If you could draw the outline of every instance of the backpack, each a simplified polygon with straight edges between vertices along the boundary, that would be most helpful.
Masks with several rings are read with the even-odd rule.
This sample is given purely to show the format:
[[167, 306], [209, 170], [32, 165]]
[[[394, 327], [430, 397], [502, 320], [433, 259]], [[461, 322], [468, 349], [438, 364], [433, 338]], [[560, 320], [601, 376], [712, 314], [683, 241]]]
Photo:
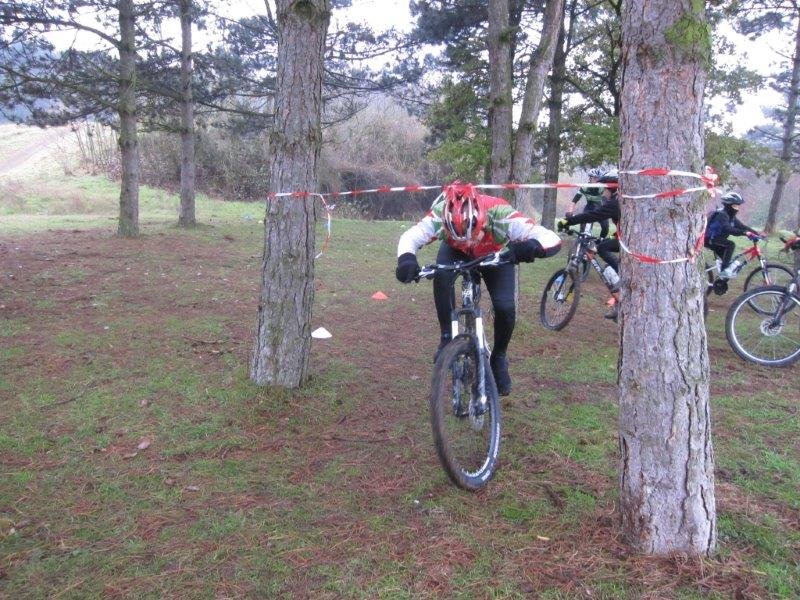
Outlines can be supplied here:
[[723, 216], [723, 209], [717, 209], [708, 214], [706, 232], [705, 236], [706, 240], [711, 240], [723, 234], [723, 225], [721, 217]]

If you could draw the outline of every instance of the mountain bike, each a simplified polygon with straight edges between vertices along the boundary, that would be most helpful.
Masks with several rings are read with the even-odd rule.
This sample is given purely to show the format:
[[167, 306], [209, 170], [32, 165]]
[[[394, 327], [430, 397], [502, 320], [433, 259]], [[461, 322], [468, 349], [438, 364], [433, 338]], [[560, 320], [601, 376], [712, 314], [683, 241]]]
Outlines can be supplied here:
[[[794, 278], [794, 273], [788, 266], [778, 263], [768, 262], [759, 244], [764, 238], [760, 236], [748, 236], [753, 246], [736, 255], [730, 263], [735, 266], [733, 278], [740, 273], [748, 263], [757, 259], [760, 265], [749, 273], [744, 282], [743, 291], [747, 291], [755, 286], [770, 285], [786, 286]], [[706, 274], [707, 283], [706, 296], [711, 294], [722, 295], [728, 291], [729, 285], [729, 278], [718, 277], [721, 270], [721, 261], [717, 258], [714, 264], [705, 264], [704, 270]]]
[[601, 279], [612, 294], [618, 290], [619, 275], [608, 265], [603, 267], [597, 257], [597, 244], [601, 239], [585, 232], [567, 229], [567, 234], [576, 236], [576, 243], [569, 255], [566, 267], [555, 272], [545, 286], [540, 303], [540, 319], [543, 326], [556, 331], [563, 329], [572, 319], [576, 311], [581, 295], [581, 284], [584, 279], [581, 275], [584, 264], [588, 264], [599, 274]]
[[422, 267], [418, 277], [430, 279], [438, 272], [454, 272], [453, 288], [461, 277], [461, 304], [453, 309], [451, 323], [452, 339], [438, 354], [433, 371], [430, 399], [430, 417], [437, 453], [442, 466], [454, 484], [466, 490], [475, 491], [485, 486], [493, 476], [498, 462], [502, 418], [498, 392], [490, 366], [490, 347], [486, 340], [483, 317], [480, 307], [481, 286], [478, 269], [506, 264], [502, 251], [470, 260], [449, 264], [433, 264]]
[[[766, 366], [787, 366], [800, 360], [800, 270], [798, 270], [791, 281], [784, 287], [773, 285], [753, 288], [740, 295], [732, 304], [727, 314], [726, 323], [726, 336], [729, 343], [738, 356], [747, 361]], [[787, 248], [800, 253], [800, 238], [796, 237], [788, 240], [781, 237]]]

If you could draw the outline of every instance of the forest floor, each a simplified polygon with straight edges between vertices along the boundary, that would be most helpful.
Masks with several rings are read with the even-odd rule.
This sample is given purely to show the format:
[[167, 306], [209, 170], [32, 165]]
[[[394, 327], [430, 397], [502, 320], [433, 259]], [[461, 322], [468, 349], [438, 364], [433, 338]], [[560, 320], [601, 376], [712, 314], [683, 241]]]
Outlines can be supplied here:
[[[249, 383], [247, 368], [256, 316], [263, 237], [259, 205], [201, 201], [199, 227], [188, 232], [172, 226], [178, 200], [146, 190], [143, 236], [131, 241], [113, 236], [114, 196], [100, 179], [57, 179], [51, 201], [31, 200], [31, 184], [18, 181], [15, 205], [0, 199], [0, 597], [15, 598], [682, 598], [797, 598], [800, 594], [800, 366], [770, 370], [741, 362], [728, 347], [723, 330], [725, 312], [735, 293], [712, 299], [708, 328], [719, 538], [717, 556], [702, 561], [681, 556], [653, 559], [630, 554], [620, 536], [617, 487], [616, 326], [604, 320], [603, 289], [593, 274], [575, 320], [560, 333], [545, 330], [538, 322], [538, 301], [545, 279], [564, 262], [565, 254], [523, 267], [518, 325], [510, 351], [514, 393], [503, 400], [504, 429], [499, 471], [486, 490], [472, 495], [452, 486], [437, 462], [428, 420], [427, 393], [437, 335], [429, 282], [402, 287], [393, 277], [395, 243], [407, 223], [334, 220], [332, 243], [316, 264], [316, 297], [313, 327], [324, 326], [334, 337], [312, 342], [311, 381], [298, 392], [259, 388]], [[97, 211], [72, 214], [66, 209], [49, 213], [41, 209], [81, 190], [95, 190]], [[390, 297], [381, 303], [370, 296], [379, 289]], [[427, 247], [422, 261], [433, 260], [433, 248]]]

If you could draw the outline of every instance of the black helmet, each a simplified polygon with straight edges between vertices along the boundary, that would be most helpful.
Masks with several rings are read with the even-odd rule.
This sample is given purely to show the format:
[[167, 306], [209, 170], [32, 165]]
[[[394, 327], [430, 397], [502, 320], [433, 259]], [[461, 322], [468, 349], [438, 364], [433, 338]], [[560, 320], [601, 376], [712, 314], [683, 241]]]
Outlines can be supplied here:
[[618, 183], [619, 178], [617, 169], [613, 169], [606, 172], [598, 178], [598, 183]]
[[731, 192], [725, 195], [721, 198], [722, 205], [740, 205], [745, 202], [740, 194]]

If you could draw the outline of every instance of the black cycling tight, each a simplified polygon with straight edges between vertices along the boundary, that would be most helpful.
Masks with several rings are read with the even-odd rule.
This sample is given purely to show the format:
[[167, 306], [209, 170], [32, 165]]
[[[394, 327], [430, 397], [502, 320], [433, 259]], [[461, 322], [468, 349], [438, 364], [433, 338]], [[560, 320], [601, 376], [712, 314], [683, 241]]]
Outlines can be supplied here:
[[[499, 355], [505, 354], [512, 335], [515, 323], [515, 306], [514, 302], [515, 280], [515, 270], [513, 264], [505, 264], [497, 267], [488, 267], [480, 270], [480, 274], [490, 295], [494, 312], [494, 340], [493, 353]], [[451, 332], [451, 312], [455, 302], [455, 292], [452, 284], [455, 274], [451, 273], [439, 272], [434, 277], [433, 285], [435, 306], [442, 336], [449, 336]], [[466, 261], [472, 258], [442, 242], [435, 261], [439, 264], [451, 264], [457, 261]]]

